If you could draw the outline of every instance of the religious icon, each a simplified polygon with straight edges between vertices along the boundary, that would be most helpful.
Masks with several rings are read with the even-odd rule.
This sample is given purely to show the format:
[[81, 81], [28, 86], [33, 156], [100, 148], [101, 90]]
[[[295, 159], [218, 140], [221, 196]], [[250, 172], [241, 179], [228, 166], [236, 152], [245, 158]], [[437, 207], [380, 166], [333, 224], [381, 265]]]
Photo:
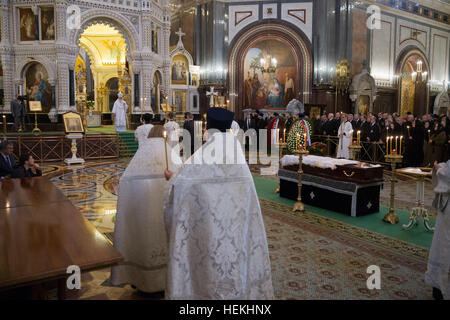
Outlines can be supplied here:
[[42, 7], [41, 10], [41, 39], [44, 40], [55, 40], [55, 33], [54, 12], [54, 8], [52, 7]]
[[52, 97], [52, 89], [48, 81], [48, 75], [46, 70], [41, 63], [35, 63], [28, 67], [25, 73], [26, 91], [29, 101], [40, 101], [44, 112], [49, 112], [51, 107]]
[[20, 33], [20, 40], [23, 41], [31, 41], [38, 40], [36, 36], [36, 23], [35, 16], [31, 8], [19, 8]]
[[70, 112], [63, 114], [63, 119], [66, 133], [84, 133], [84, 129], [81, 117], [81, 115], [77, 113], [73, 112]]
[[284, 108], [295, 96], [295, 87], [297, 71], [297, 63], [292, 48], [282, 42], [275, 39], [270, 39], [257, 42], [247, 53], [244, 59], [244, 68], [243, 73], [244, 91], [242, 97], [244, 107], [250, 108], [258, 110], [270, 106], [274, 108]]
[[181, 55], [176, 55], [173, 59], [171, 71], [171, 75], [172, 83], [175, 84], [187, 85], [188, 71], [188, 62], [185, 56]]
[[113, 61], [117, 61], [119, 57], [120, 59], [121, 53], [121, 48], [124, 43], [124, 39], [122, 39], [117, 42], [114, 40], [111, 41], [111, 42], [108, 40], [104, 40], [102, 41], [105, 47], [109, 49], [110, 53], [110, 60]]

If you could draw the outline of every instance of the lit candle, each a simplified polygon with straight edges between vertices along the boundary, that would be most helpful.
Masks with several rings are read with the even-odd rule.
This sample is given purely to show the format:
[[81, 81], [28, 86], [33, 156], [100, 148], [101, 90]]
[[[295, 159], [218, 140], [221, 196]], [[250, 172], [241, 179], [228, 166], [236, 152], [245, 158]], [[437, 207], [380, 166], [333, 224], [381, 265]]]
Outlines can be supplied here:
[[407, 126], [408, 134], [408, 140], [410, 136], [410, 128], [411, 127]]
[[4, 115], [2, 116], [3, 120], [3, 132], [6, 136], [7, 130], [6, 116]]
[[305, 132], [304, 137], [304, 146], [306, 150], [307, 144], [307, 135]]
[[393, 153], [392, 152], [392, 146], [393, 136], [390, 136], [389, 141], [390, 139], [389, 144], [389, 154]]
[[357, 134], [357, 144], [360, 145], [360, 135], [361, 131], [358, 131]]
[[400, 140], [399, 151], [399, 155], [402, 155], [402, 144], [403, 136], [400, 136]]
[[286, 143], [286, 127], [283, 132], [283, 143]]
[[168, 170], [168, 161], [167, 146], [167, 133], [165, 130], [163, 134], [164, 136], [164, 140], [165, 144], [164, 142], [165, 148], [165, 154], [166, 166], [166, 170]]
[[395, 139], [395, 150], [398, 150], [398, 136], [396, 136]]
[[390, 137], [386, 136], [386, 154], [388, 154], [388, 153], [389, 149], [388, 151], [389, 138]]

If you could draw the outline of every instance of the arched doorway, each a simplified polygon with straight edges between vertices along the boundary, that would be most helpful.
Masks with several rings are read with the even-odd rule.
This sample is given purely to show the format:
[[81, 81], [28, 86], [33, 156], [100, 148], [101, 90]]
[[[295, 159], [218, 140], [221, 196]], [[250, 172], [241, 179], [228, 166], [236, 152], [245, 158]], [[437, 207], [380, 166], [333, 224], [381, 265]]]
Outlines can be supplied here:
[[284, 108], [290, 100], [298, 95], [303, 103], [309, 103], [312, 86], [312, 61], [311, 44], [304, 33], [291, 24], [284, 22], [269, 20], [263, 23], [258, 22], [250, 25], [239, 32], [232, 42], [228, 64], [228, 70], [230, 94], [230, 107], [236, 114], [239, 119], [243, 117], [242, 110], [250, 107], [254, 109], [261, 109], [264, 105], [279, 108]]
[[42, 106], [42, 113], [49, 113], [52, 105], [53, 97], [53, 90], [48, 80], [50, 78], [46, 69], [41, 63], [37, 62], [31, 62], [25, 66], [22, 73], [22, 77], [24, 80], [25, 93], [27, 96], [29, 101], [40, 101]]
[[159, 113], [160, 108], [161, 104], [161, 99], [160, 86], [162, 82], [162, 77], [160, 72], [159, 71], [155, 71], [153, 78], [153, 84], [151, 96], [151, 106], [154, 114]]
[[399, 76], [399, 94], [398, 111], [401, 116], [406, 116], [407, 112], [411, 112], [417, 116], [420, 116], [428, 112], [429, 93], [427, 83], [430, 76], [428, 71], [430, 70], [428, 61], [424, 54], [419, 49], [413, 48], [408, 48], [401, 54], [397, 64], [397, 68], [396, 72]]
[[106, 86], [107, 90], [106, 92], [108, 97], [107, 104], [109, 107], [109, 112], [111, 112], [113, 108], [114, 104], [118, 97], [117, 97], [119, 90], [119, 80], [117, 77], [113, 77], [106, 82]]

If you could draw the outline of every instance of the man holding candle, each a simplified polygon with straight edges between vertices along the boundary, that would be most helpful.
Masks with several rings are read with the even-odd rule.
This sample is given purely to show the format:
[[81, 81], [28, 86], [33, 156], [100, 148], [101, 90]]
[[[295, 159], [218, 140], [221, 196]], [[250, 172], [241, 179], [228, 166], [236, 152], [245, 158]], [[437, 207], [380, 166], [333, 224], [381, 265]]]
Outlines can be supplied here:
[[[166, 232], [163, 215], [163, 191], [167, 184], [164, 173], [167, 168], [173, 172], [177, 172], [182, 163], [179, 157], [165, 141], [163, 137], [165, 131], [162, 125], [156, 125], [150, 131], [148, 141], [140, 146], [120, 179], [117, 204], [117, 210], [114, 234], [114, 247], [124, 256], [124, 262], [112, 268], [111, 280], [114, 285], [129, 284], [135, 287], [140, 291], [148, 293], [160, 292], [165, 290], [167, 257], [167, 243]], [[165, 151], [167, 147], [167, 157]]]
[[434, 163], [433, 178], [433, 186], [435, 194], [435, 198], [433, 202], [433, 207], [438, 211], [437, 215], [433, 239], [429, 254], [427, 271], [425, 275], [425, 282], [433, 288], [433, 297], [437, 300], [445, 299], [450, 300], [450, 212], [450, 160], [445, 163]]
[[165, 214], [169, 243], [169, 254], [166, 299], [224, 300], [273, 299], [273, 291], [269, 255], [265, 229], [253, 179], [239, 141], [229, 130], [235, 113], [221, 108], [209, 108], [208, 113], [208, 130], [215, 129], [215, 133], [211, 132], [210, 138], [185, 164], [179, 173], [175, 174], [169, 170], [164, 173], [169, 181], [169, 187], [166, 195]]

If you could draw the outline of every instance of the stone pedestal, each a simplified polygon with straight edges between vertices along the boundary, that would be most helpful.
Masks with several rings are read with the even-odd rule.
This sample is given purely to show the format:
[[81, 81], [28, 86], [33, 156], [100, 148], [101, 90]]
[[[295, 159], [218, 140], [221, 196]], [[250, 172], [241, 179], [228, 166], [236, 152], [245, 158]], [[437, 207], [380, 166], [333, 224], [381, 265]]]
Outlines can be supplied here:
[[77, 164], [84, 164], [85, 162], [85, 160], [77, 157], [77, 142], [76, 144], [77, 139], [82, 139], [84, 134], [78, 133], [74, 134], [70, 134], [66, 135], [66, 138], [72, 140], [72, 145], [71, 149], [72, 153], [72, 158], [68, 158], [64, 160], [65, 163], [70, 166], [70, 165]]

